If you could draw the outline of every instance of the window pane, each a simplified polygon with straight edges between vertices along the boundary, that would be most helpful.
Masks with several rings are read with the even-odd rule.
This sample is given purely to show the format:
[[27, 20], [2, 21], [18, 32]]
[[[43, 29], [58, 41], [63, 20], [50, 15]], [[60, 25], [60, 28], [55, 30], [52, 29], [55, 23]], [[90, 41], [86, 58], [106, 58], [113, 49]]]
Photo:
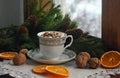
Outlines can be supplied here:
[[101, 37], [101, 7], [102, 9], [101, 5], [102, 1], [100, 0], [63, 0], [65, 1], [61, 0], [54, 0], [55, 4], [60, 4], [61, 6], [61, 8], [63, 12], [63, 14], [68, 13], [71, 17], [72, 20], [76, 20], [77, 21], [79, 25], [78, 27], [80, 27], [83, 31], [88, 32], [92, 35], [97, 37]]

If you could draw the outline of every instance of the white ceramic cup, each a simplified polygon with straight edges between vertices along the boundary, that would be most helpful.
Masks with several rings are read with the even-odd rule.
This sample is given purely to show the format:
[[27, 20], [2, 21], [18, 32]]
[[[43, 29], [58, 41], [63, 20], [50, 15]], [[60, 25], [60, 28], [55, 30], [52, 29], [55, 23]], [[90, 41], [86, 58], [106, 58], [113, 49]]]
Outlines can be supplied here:
[[[67, 47], [71, 46], [72, 42], [73, 42], [73, 38], [72, 35], [68, 35], [65, 33], [57, 31], [42, 31], [44, 32], [39, 32], [37, 35], [39, 39], [39, 41], [40, 51], [46, 59], [50, 59], [51, 60], [59, 58], [59, 57], [64, 51]], [[43, 34], [46, 33], [54, 33], [52, 32], [59, 33], [60, 37], [59, 38], [57, 37], [58, 38], [54, 38], [44, 37]], [[71, 39], [70, 43], [65, 46], [64, 44], [65, 44], [67, 38], [71, 38], [70, 41]]]

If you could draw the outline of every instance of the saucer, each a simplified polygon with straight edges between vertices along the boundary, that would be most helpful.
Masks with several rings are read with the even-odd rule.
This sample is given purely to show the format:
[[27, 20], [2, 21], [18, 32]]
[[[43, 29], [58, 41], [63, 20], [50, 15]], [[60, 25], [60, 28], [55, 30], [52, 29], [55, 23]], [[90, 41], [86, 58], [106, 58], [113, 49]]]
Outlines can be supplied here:
[[63, 54], [60, 55], [58, 59], [51, 60], [47, 59], [46, 60], [40, 51], [40, 49], [35, 49], [33, 50], [29, 50], [27, 54], [28, 56], [29, 57], [33, 60], [40, 63], [49, 64], [59, 64], [67, 62], [75, 58], [76, 57], [76, 53], [74, 51], [67, 49], [66, 48], [64, 53], [63, 51]]

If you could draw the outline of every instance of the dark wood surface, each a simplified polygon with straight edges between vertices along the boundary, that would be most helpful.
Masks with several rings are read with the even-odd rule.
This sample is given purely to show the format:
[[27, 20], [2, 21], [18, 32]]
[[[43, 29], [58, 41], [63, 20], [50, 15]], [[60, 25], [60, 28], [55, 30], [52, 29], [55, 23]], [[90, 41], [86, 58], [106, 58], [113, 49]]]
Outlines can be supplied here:
[[24, 20], [27, 19], [28, 16], [31, 15], [30, 11], [28, 7], [28, 5], [34, 1], [35, 0], [24, 0]]
[[102, 0], [102, 38], [105, 44], [107, 44], [111, 49], [120, 50], [120, 0]]

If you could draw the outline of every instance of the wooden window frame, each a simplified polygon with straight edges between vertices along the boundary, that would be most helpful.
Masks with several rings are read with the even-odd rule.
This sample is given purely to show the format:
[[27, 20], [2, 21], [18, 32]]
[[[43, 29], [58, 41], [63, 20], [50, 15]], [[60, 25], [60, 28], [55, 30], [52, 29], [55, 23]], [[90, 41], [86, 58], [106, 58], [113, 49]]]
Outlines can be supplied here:
[[105, 44], [112, 50], [120, 50], [120, 0], [102, 0], [102, 38]]
[[30, 14], [29, 7], [28, 9], [28, 4], [29, 4], [35, 0], [24, 0], [24, 20], [27, 19], [27, 18]]

